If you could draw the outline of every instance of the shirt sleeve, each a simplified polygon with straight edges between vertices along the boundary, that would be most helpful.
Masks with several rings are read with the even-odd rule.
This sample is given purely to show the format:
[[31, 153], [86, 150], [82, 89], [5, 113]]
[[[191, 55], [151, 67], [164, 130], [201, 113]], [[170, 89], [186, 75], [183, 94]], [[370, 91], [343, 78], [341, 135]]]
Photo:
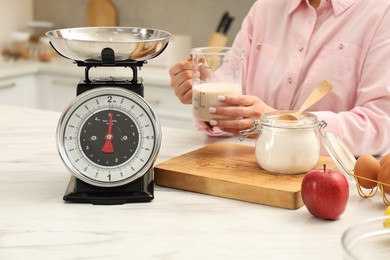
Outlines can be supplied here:
[[325, 120], [328, 126], [323, 130], [333, 132], [342, 140], [355, 156], [365, 154], [382, 155], [390, 152], [390, 50], [390, 32], [388, 28], [390, 21], [390, 13], [386, 11], [382, 20], [379, 24], [372, 38], [371, 44], [364, 61], [364, 66], [362, 66], [361, 76], [358, 82], [358, 86], [356, 94], [356, 101], [353, 107], [348, 111], [344, 111], [336, 113], [327, 111], [323, 111], [315, 112], [320, 120]]

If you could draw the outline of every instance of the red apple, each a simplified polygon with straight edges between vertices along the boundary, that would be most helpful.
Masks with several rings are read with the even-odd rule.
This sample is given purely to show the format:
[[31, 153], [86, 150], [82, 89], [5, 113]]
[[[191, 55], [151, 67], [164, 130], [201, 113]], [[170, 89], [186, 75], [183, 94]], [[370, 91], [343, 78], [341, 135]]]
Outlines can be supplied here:
[[323, 169], [317, 169], [307, 172], [303, 179], [301, 189], [303, 201], [309, 212], [313, 215], [320, 218], [334, 220], [338, 218], [345, 210], [349, 195], [349, 187], [347, 179], [342, 173], [337, 170], [326, 169], [325, 164]]

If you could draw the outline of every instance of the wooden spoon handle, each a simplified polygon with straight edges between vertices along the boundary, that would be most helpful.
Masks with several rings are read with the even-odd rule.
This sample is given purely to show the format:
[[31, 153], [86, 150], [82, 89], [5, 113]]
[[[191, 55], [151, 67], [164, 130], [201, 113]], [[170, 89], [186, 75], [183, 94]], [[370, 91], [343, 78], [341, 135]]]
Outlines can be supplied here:
[[328, 81], [324, 80], [318, 85], [316, 87], [310, 94], [297, 112], [298, 116], [299, 115], [304, 111], [313, 105], [329, 93], [333, 87], [332, 86]]

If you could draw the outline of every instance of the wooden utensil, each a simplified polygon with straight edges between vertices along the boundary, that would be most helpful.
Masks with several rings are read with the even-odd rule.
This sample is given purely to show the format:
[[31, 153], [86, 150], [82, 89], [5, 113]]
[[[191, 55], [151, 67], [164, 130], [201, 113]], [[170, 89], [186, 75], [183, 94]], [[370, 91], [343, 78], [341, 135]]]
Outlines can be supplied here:
[[[284, 174], [272, 173], [262, 169], [258, 165], [255, 156], [255, 147], [244, 145], [218, 142], [179, 156], [156, 165], [154, 171], [156, 184], [162, 186], [217, 196], [255, 203], [290, 209], [296, 209], [304, 205], [301, 196], [301, 184], [304, 174]], [[319, 161], [316, 167], [321, 168], [324, 163], [330, 168], [335, 167], [333, 161], [328, 157], [321, 156]]]
[[328, 81], [324, 80], [318, 85], [317, 85], [307, 98], [300, 108], [295, 112], [291, 113], [287, 113], [282, 115], [277, 118], [280, 120], [299, 120], [301, 114], [307, 109], [313, 105], [321, 99], [328, 94], [333, 87], [332, 86]]
[[234, 19], [234, 17], [230, 16], [229, 12], [225, 12], [222, 17], [217, 28], [215, 32], [212, 33], [207, 44], [207, 46], [213, 47], [216, 46], [226, 46], [228, 39], [227, 34], [229, 30]]
[[89, 0], [87, 6], [87, 26], [117, 26], [117, 11], [115, 5], [109, 0]]

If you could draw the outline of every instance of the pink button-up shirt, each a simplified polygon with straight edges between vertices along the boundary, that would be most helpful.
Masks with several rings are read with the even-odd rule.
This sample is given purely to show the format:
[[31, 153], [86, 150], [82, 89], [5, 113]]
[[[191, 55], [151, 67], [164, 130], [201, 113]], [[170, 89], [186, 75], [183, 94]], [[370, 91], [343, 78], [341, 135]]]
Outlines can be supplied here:
[[355, 155], [368, 153], [376, 155], [390, 153], [390, 0], [322, 0], [320, 6], [316, 9], [309, 5], [307, 0], [258, 0], [253, 6], [243, 22], [242, 27], [235, 40], [233, 46], [242, 48], [245, 52], [243, 90], [245, 94], [256, 95], [269, 105], [277, 109], [297, 109], [317, 84], [326, 78], [333, 86], [333, 90], [322, 100], [309, 109], [318, 116], [319, 120], [325, 120], [328, 124], [325, 130], [332, 132], [342, 139]]

